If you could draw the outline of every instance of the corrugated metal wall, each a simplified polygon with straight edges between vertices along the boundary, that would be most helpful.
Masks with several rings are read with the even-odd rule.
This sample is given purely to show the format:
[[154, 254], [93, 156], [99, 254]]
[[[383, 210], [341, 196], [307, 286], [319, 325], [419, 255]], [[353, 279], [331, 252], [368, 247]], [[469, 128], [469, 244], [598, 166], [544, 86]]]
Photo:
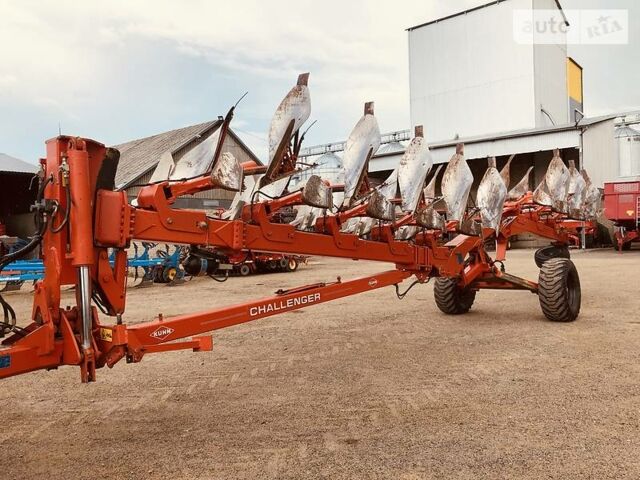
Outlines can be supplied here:
[[589, 125], [583, 133], [583, 146], [582, 165], [588, 172], [593, 183], [601, 189], [605, 182], [614, 181], [619, 179], [618, 158], [615, 146], [614, 119], [613, 119]]

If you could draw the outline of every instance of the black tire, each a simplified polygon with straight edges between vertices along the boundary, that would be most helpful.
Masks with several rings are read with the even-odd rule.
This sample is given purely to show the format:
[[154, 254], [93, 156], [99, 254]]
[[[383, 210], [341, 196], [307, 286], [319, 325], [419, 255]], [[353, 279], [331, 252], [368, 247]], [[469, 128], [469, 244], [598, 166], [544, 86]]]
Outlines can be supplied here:
[[238, 269], [238, 273], [242, 276], [247, 276], [251, 273], [251, 269], [249, 265], [245, 264], [242, 264]]
[[279, 259], [278, 264], [279, 268], [284, 271], [286, 271], [288, 263], [288, 259], [285, 257], [283, 257]]
[[541, 307], [544, 314], [549, 320], [559, 322], [570, 322], [575, 320], [579, 314], [581, 302], [581, 289], [577, 269], [571, 260], [563, 258], [554, 258], [546, 261], [540, 269], [538, 295]]
[[458, 286], [458, 280], [454, 278], [437, 277], [435, 280], [434, 293], [436, 304], [440, 310], [446, 314], [450, 314], [454, 315], [467, 313], [475, 301], [476, 291], [468, 288], [462, 288]]
[[290, 257], [289, 259], [288, 257], [286, 269], [289, 272], [293, 272], [297, 270], [299, 264], [298, 263], [297, 259]]
[[164, 267], [160, 266], [155, 266], [152, 273], [153, 281], [155, 283], [164, 283], [163, 281], [163, 277]]
[[534, 260], [538, 268], [542, 268], [542, 265], [547, 261], [554, 258], [561, 258], [570, 259], [570, 255], [569, 250], [567, 246], [562, 246], [548, 245], [550, 246], [543, 247], [537, 250], [534, 255]]

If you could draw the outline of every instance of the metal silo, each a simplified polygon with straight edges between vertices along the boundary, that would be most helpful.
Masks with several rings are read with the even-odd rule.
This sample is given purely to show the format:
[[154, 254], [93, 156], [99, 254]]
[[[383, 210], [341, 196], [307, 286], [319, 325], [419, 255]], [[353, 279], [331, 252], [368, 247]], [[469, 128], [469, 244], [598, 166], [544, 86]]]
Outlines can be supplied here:
[[342, 184], [344, 180], [344, 172], [342, 166], [342, 158], [335, 153], [331, 152], [327, 152], [313, 159], [305, 158], [305, 163], [313, 165], [313, 168], [309, 168], [298, 174], [293, 177], [291, 182], [291, 186], [301, 187], [305, 184], [307, 179], [312, 175], [318, 175], [323, 179], [329, 181], [334, 184]]
[[625, 125], [616, 128], [615, 136], [618, 147], [619, 173], [621, 177], [635, 176], [640, 175], [640, 131]]

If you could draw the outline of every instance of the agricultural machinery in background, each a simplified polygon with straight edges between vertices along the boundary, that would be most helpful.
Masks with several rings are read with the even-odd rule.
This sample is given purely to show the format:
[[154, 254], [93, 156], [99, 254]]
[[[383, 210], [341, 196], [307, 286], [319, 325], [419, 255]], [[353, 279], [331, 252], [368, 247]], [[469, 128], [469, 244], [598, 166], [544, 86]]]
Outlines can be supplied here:
[[[200, 263], [197, 272], [188, 266], [190, 274], [185, 272], [185, 247], [166, 244], [162, 246], [148, 242], [132, 242], [133, 256], [129, 257], [127, 263], [133, 283], [131, 287], [146, 287], [155, 284], [181, 285], [193, 275], [207, 274]], [[218, 268], [208, 275], [219, 279], [230, 274], [245, 276], [256, 273], [287, 272], [297, 271], [299, 265], [307, 263], [308, 257], [297, 255], [287, 255], [256, 252], [243, 252], [231, 256], [222, 254], [218, 256]], [[26, 282], [35, 282], [44, 278], [45, 271], [44, 262], [40, 259], [29, 259], [27, 260], [18, 260], [7, 265], [0, 273], [0, 292], [19, 291]], [[110, 253], [110, 263], [115, 263], [114, 253]], [[27, 242], [23, 240], [17, 244], [18, 248]]]
[[[240, 164], [223, 146], [235, 107], [227, 113], [217, 139], [176, 159], [164, 158], [164, 180], [141, 187], [135, 205], [130, 205], [124, 192], [113, 189], [119, 152], [92, 140], [62, 136], [47, 141], [47, 156], [43, 161], [36, 209], [36, 234], [26, 247], [0, 259], [0, 268], [41, 246], [46, 276], [36, 283], [31, 324], [17, 324], [14, 309], [0, 297], [4, 313], [2, 332], [7, 336], [0, 351], [0, 377], [66, 365], [80, 366], [82, 382], [94, 381], [97, 367], [112, 366], [124, 358], [128, 363], [140, 361], [147, 354], [181, 349], [210, 350], [213, 344], [206, 332], [393, 285], [400, 300], [414, 287], [434, 280], [435, 302], [448, 315], [469, 312], [480, 289], [524, 290], [538, 295], [543, 314], [552, 321], [569, 322], [578, 318], [581, 302], [580, 280], [567, 248], [577, 222], [595, 219], [600, 209], [600, 193], [585, 174], [555, 154], [541, 184], [531, 192], [529, 172], [511, 186], [508, 166], [498, 171], [493, 158], [478, 185], [474, 203], [469, 201], [474, 180], [460, 144], [445, 169], [435, 168], [421, 126], [417, 129], [396, 170], [380, 185], [374, 188], [368, 181], [368, 164], [381, 141], [372, 101], [365, 104], [364, 113], [348, 137], [344, 154], [344, 184], [336, 185], [314, 174], [303, 184], [289, 190], [290, 178], [308, 165], [298, 165], [297, 158], [304, 135], [301, 128], [312, 112], [307, 74], [303, 74], [276, 110], [269, 131], [268, 164], [263, 167], [250, 162]], [[229, 260], [256, 251], [292, 256], [318, 255], [391, 264], [389, 269], [361, 278], [331, 281], [278, 290], [273, 296], [244, 303], [140, 323], [124, 324], [126, 291], [127, 249], [134, 240], [189, 245], [184, 270], [214, 272], [220, 269], [222, 255]], [[540, 272], [538, 283], [507, 273], [505, 259], [509, 238], [525, 231], [549, 239], [552, 245], [536, 252]], [[214, 218], [201, 211], [172, 208], [177, 198], [220, 187], [237, 193], [229, 209]], [[75, 304], [65, 308], [59, 300], [62, 285], [76, 286]], [[490, 240], [497, 244], [492, 257], [483, 246]], [[102, 323], [97, 308], [114, 321]], [[401, 292], [400, 283], [411, 278], [411, 284]], [[71, 221], [63, 226], [64, 211]], [[425, 321], [418, 310], [416, 321]]]
[[307, 264], [308, 257], [301, 255], [289, 255], [250, 251], [246, 252], [241, 252], [234, 255], [225, 255], [226, 261], [233, 266], [233, 273], [241, 276], [245, 276], [256, 273], [289, 272], [293, 272], [297, 270], [300, 264]]
[[[133, 256], [128, 257], [127, 264], [135, 287], [149, 286], [154, 283], [175, 284], [181, 282], [184, 278], [184, 272], [179, 265], [182, 253], [182, 246], [161, 246], [148, 242], [137, 243], [133, 241], [132, 246]], [[18, 260], [8, 264], [0, 273], [0, 291], [10, 291], [19, 290], [25, 282], [35, 282], [44, 278], [45, 268], [43, 260], [39, 259], [29, 259], [27, 260]], [[27, 244], [27, 240], [22, 240], [9, 250], [10, 253]], [[113, 252], [109, 260], [113, 264], [115, 260]]]
[[213, 248], [198, 248], [192, 247], [182, 262], [185, 272], [192, 276], [209, 276], [222, 282], [230, 275], [246, 276], [258, 273], [293, 272], [297, 270], [300, 264], [306, 264], [309, 257], [301, 255], [290, 255], [262, 252], [256, 252], [251, 250], [232, 253]]
[[614, 247], [619, 251], [630, 250], [633, 242], [640, 241], [640, 181], [631, 181], [629, 182], [621, 182], [605, 183], [604, 194], [605, 213], [606, 217], [614, 223]]

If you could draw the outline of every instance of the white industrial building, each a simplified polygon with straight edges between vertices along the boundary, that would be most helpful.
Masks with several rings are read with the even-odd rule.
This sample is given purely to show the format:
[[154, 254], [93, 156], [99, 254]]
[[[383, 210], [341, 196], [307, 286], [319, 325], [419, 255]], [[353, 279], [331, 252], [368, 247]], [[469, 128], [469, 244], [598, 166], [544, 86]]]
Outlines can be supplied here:
[[514, 18], [519, 11], [534, 11], [540, 9], [556, 12], [556, 21], [568, 24], [559, 3], [553, 0], [501, 0], [416, 26], [408, 29], [411, 124], [424, 126], [431, 140], [438, 142], [466, 137], [567, 124], [573, 118], [570, 114], [567, 87], [567, 57], [566, 34], [554, 35], [555, 44], [536, 44], [534, 31], [530, 44], [517, 42], [514, 36]]
[[[514, 34], [514, 15], [543, 9], [552, 11], [558, 22], [569, 25], [558, 0], [499, 0], [475, 8], [409, 28], [410, 113], [412, 126], [423, 125], [435, 163], [446, 163], [454, 153], [456, 143], [465, 143], [465, 153], [477, 182], [482, 178], [488, 156], [496, 156], [499, 168], [511, 154], [516, 154], [511, 170], [514, 181], [532, 165], [535, 171], [529, 187], [534, 188], [543, 176], [555, 148], [559, 148], [565, 160], [574, 159], [579, 166], [587, 169], [594, 183], [601, 187], [605, 182], [623, 179], [640, 179], [640, 134], [636, 135], [640, 117], [635, 111], [583, 119], [582, 67], [567, 55], [566, 38], [560, 34], [554, 44], [517, 43]], [[412, 128], [383, 135], [381, 148], [369, 165], [372, 177], [384, 178], [398, 165], [402, 152], [402, 142], [411, 138]], [[343, 141], [308, 148], [300, 152], [307, 162], [325, 152], [339, 153], [344, 147]]]

